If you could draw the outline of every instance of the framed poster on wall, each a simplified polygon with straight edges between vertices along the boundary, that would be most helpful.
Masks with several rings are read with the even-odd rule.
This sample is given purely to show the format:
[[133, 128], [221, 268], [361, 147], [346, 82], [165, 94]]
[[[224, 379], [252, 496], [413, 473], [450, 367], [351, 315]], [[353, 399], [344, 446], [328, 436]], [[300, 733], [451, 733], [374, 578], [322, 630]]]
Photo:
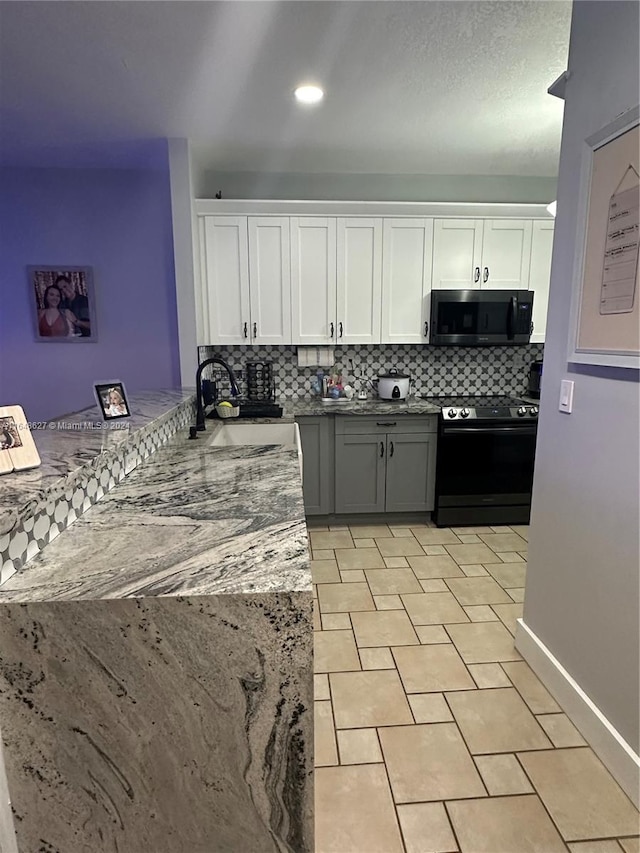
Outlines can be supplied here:
[[569, 344], [568, 358], [570, 362], [640, 369], [640, 290], [638, 281], [640, 245], [640, 142], [639, 111], [637, 106], [585, 140], [578, 214], [575, 271], [572, 308], [572, 337]]

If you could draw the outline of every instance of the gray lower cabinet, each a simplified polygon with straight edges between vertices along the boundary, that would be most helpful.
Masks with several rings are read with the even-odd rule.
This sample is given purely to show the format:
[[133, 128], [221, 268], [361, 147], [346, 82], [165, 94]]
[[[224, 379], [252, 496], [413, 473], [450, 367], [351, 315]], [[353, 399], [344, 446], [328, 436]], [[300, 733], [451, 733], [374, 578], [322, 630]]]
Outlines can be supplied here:
[[387, 436], [387, 460], [386, 471], [385, 512], [396, 512], [429, 511], [434, 507], [436, 435], [396, 434]]
[[385, 512], [386, 436], [373, 434], [355, 435], [337, 435], [335, 451], [335, 474], [336, 478], [335, 501], [335, 513], [364, 513]]
[[436, 449], [436, 418], [427, 416], [420, 418], [398, 417], [395, 421], [373, 418], [351, 418], [337, 416], [335, 443], [335, 513], [425, 512], [434, 509]]
[[316, 417], [300, 417], [296, 419], [299, 425], [303, 456], [303, 490], [306, 515], [326, 515], [334, 512], [334, 428], [333, 417], [318, 416]]

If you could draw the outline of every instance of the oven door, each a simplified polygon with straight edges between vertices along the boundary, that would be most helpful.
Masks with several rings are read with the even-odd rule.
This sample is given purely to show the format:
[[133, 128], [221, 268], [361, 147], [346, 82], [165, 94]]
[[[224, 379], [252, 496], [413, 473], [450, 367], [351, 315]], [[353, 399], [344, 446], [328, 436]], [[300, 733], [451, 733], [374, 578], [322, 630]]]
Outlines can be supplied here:
[[530, 506], [534, 466], [537, 424], [528, 422], [487, 422], [447, 423], [441, 421], [438, 440], [436, 486], [436, 504], [441, 507], [482, 507], [520, 505]]

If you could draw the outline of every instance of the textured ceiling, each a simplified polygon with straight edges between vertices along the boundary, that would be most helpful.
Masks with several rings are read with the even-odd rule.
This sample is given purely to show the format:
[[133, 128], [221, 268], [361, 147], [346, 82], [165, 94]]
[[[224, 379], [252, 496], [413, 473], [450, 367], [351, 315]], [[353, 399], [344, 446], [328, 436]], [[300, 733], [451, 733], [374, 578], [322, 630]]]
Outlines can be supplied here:
[[[354, 172], [507, 175], [556, 175], [563, 104], [546, 93], [547, 86], [566, 68], [571, 6], [569, 2], [473, 1], [321, 2], [151, 2], [2, 2], [0, 34], [0, 153], [3, 163], [57, 165], [152, 165], [160, 155], [163, 137], [187, 137], [195, 141], [199, 157], [208, 168], [231, 171]], [[326, 100], [317, 108], [301, 108], [292, 101], [291, 90], [301, 81], [319, 82], [326, 90]]]

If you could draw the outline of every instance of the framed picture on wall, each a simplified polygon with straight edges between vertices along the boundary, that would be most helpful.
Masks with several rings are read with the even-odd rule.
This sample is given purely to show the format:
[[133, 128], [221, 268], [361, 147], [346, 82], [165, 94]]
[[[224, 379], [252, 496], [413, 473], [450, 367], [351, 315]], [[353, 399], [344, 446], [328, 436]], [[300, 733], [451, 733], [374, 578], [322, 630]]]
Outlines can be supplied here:
[[34, 323], [35, 337], [38, 342], [59, 343], [77, 343], [96, 342], [97, 332], [95, 308], [95, 294], [91, 267], [63, 266], [41, 266], [27, 267], [28, 276], [29, 296], [32, 306]]
[[572, 337], [569, 343], [569, 362], [640, 369], [640, 288], [639, 284], [640, 228], [640, 110], [636, 106], [585, 140], [578, 214], [578, 232], [572, 307]]

